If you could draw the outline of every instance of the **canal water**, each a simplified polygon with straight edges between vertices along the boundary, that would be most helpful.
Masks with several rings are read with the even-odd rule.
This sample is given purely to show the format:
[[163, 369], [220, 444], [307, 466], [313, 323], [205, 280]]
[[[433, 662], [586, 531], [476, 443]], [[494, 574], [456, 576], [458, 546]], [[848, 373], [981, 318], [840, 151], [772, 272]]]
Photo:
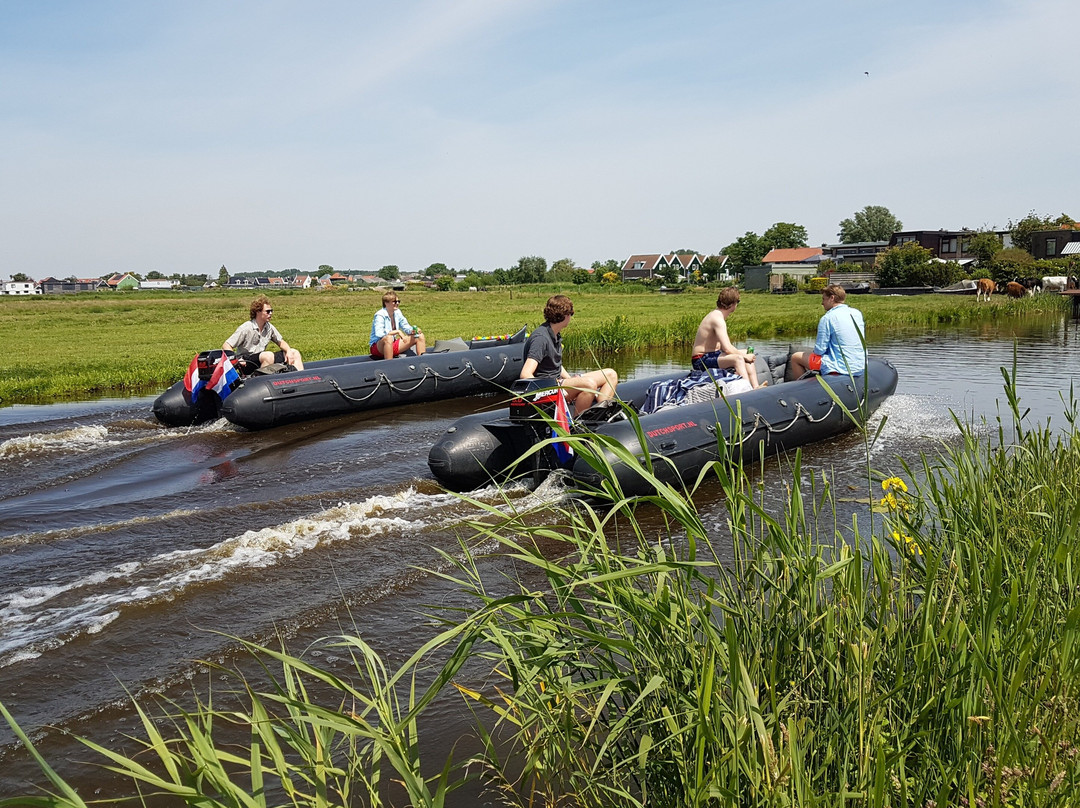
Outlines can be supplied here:
[[[250, 433], [224, 422], [183, 429], [165, 428], [151, 418], [152, 397], [0, 408], [0, 698], [61, 772], [72, 777], [87, 797], [111, 793], [103, 776], [71, 762], [91, 757], [65, 737], [68, 731], [114, 745], [136, 728], [130, 701], [160, 693], [173, 698], [216, 682], [199, 660], [252, 668], [226, 634], [273, 645], [282, 637], [295, 652], [322, 636], [356, 631], [395, 663], [431, 636], [430, 607], [461, 597], [431, 572], [446, 566], [439, 550], [454, 553], [472, 508], [437, 487], [426, 467], [427, 448], [456, 418], [497, 402], [491, 397], [397, 408]], [[871, 461], [879, 469], [900, 468], [893, 458], [912, 459], [957, 437], [950, 411], [965, 419], [1007, 417], [1001, 369], [1019, 363], [1019, 391], [1029, 419], [1064, 426], [1062, 399], [1080, 379], [1080, 329], [1075, 321], [1055, 319], [892, 334], [873, 340], [870, 351], [891, 360], [899, 370], [898, 391], [877, 414], [887, 420]], [[804, 467], [829, 473], [838, 483], [865, 490], [865, 450], [852, 435], [804, 450]], [[44, 780], [4, 729], [0, 729], [0, 797], [26, 793]], [[451, 748], [466, 725], [459, 701], [437, 703], [428, 741], [435, 750]], [[623, 378], [652, 375], [688, 362], [685, 356], [650, 355], [620, 358], [616, 365]], [[696, 503], [722, 544], [723, 505], [714, 489], [705, 489]], [[557, 501], [562, 493], [550, 485], [535, 492], [514, 491], [518, 506]], [[787, 352], [787, 342], [754, 342], [758, 354]], [[769, 469], [764, 479], [781, 490], [782, 471]], [[496, 491], [481, 491], [479, 498], [501, 503]]]

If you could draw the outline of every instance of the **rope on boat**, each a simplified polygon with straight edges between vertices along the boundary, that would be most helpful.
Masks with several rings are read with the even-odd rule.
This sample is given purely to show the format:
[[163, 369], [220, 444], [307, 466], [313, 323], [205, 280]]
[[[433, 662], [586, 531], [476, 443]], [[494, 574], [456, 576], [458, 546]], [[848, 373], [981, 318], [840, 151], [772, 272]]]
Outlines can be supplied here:
[[796, 402], [796, 406], [794, 415], [790, 422], [784, 427], [774, 427], [757, 411], [754, 416], [753, 427], [748, 433], [744, 433], [739, 441], [731, 441], [732, 445], [739, 446], [752, 438], [760, 426], [764, 426], [767, 432], [776, 434], [785, 432], [794, 426], [802, 415], [809, 423], [816, 423], [828, 418], [836, 407], [836, 403], [833, 399], [828, 410], [820, 417], [815, 419], [809, 411], [800, 402]]
[[466, 361], [460, 371], [453, 375], [443, 375], [430, 366], [424, 366], [423, 371], [418, 381], [410, 387], [404, 387], [400, 383], [396, 383], [385, 374], [379, 372], [377, 383], [367, 395], [360, 397], [354, 397], [345, 392], [333, 378], [328, 379], [331, 385], [345, 398], [350, 401], [361, 403], [366, 401], [376, 394], [384, 382], [392, 391], [400, 393], [409, 393], [419, 388], [429, 376], [437, 381], [452, 381], [469, 372], [482, 381], [489, 382], [499, 377], [507, 365], [507, 356], [503, 354], [501, 367], [490, 377], [485, 377], [475, 369], [471, 361]]

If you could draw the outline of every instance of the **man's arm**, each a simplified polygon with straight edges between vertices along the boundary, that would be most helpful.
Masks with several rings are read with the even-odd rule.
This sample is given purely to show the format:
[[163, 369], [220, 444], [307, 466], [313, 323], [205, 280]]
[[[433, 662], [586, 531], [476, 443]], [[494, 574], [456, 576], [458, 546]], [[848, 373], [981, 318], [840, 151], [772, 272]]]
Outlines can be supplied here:
[[519, 375], [519, 379], [528, 379], [535, 378], [535, 372], [538, 366], [537, 360], [528, 357], [524, 362]]

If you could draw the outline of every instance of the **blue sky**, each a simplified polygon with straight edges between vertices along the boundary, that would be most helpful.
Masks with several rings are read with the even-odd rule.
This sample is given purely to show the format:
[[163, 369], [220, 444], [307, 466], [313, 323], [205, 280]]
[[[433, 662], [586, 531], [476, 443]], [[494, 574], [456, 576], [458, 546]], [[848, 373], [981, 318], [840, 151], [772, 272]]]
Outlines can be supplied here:
[[760, 233], [779, 220], [804, 225], [811, 244], [835, 242], [839, 221], [867, 205], [885, 205], [910, 228], [1002, 227], [1030, 212], [1080, 215], [1076, 196], [1079, 56], [1068, 32], [1076, 10], [1063, 0], [744, 2], [605, 0], [442, 0], [430, 2], [196, 2], [3, 0], [0, 11], [0, 274], [95, 276], [112, 271], [204, 273], [298, 269], [372, 270], [391, 263], [412, 271], [434, 262], [482, 270], [513, 265], [524, 254], [591, 262], [683, 248], [715, 253], [748, 230]]

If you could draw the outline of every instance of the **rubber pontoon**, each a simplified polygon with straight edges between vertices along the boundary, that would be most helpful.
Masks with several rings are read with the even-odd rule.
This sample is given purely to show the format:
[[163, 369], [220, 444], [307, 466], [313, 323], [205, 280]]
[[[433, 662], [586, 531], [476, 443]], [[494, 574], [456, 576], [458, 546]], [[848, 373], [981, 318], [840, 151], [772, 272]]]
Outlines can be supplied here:
[[[168, 426], [186, 426], [222, 417], [242, 427], [257, 430], [307, 420], [384, 407], [467, 396], [507, 389], [521, 372], [525, 328], [504, 338], [440, 341], [433, 350], [420, 357], [409, 354], [390, 360], [374, 360], [368, 355], [307, 362], [304, 370], [249, 376], [238, 381], [223, 402], [210, 390], [204, 388], [193, 405], [181, 379], [158, 398], [153, 405], [154, 416]], [[439, 350], [444, 344], [458, 350]]]
[[[641, 496], [652, 492], [639, 470], [647, 452], [653, 457], [653, 473], [664, 482], [692, 481], [708, 462], [720, 459], [721, 443], [739, 451], [743, 459], [754, 460], [762, 450], [768, 455], [837, 436], [856, 427], [850, 415], [863, 422], [897, 387], [897, 371], [888, 361], [871, 357], [863, 376], [814, 376], [794, 381], [783, 381], [789, 356], [758, 357], [758, 379], [770, 381], [767, 387], [697, 403], [666, 408], [638, 419], [647, 445], [643, 448], [636, 429], [622, 406], [595, 407], [582, 414], [571, 431], [597, 434], [624, 448], [638, 461], [636, 469], [620, 460], [608, 447], [603, 450], [625, 495]], [[442, 485], [451, 490], [470, 490], [512, 478], [533, 478], [534, 483], [561, 466], [580, 487], [596, 489], [602, 477], [580, 456], [571, 457], [567, 463], [559, 464], [549, 447], [522, 460], [522, 456], [533, 446], [551, 436], [550, 419], [536, 418], [538, 409], [532, 402], [544, 395], [525, 389], [512, 408], [518, 412], [480, 413], [464, 417], [450, 427], [429, 451], [428, 466]], [[638, 413], [653, 382], [686, 377], [686, 373], [622, 382], [617, 390], [619, 399]], [[533, 417], [521, 417], [527, 409]]]

